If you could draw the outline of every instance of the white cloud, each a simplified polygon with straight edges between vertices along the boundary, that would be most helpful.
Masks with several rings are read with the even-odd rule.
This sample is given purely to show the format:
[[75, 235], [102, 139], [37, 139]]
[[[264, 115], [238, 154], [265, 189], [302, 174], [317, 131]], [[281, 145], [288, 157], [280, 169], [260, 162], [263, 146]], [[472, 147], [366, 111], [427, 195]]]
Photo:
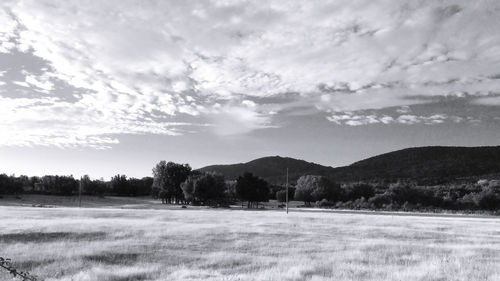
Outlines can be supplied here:
[[81, 105], [61, 101], [55, 98], [0, 98], [1, 109], [0, 114], [0, 146], [32, 146], [37, 145], [67, 147], [83, 146], [101, 149], [109, 148], [113, 144], [119, 143], [118, 139], [112, 135], [121, 134], [140, 134], [149, 133], [171, 135], [177, 135], [183, 132], [175, 127], [192, 126], [197, 124], [169, 122], [161, 122], [144, 118], [140, 122], [134, 117], [126, 119], [122, 116], [99, 112]]
[[21, 81], [12, 81], [13, 84], [24, 87], [29, 88], [30, 86], [27, 82]]
[[51, 82], [49, 77], [45, 75], [39, 76], [31, 75], [27, 75], [25, 79], [25, 82], [31, 86], [31, 85], [38, 88], [42, 91], [46, 93], [48, 93], [52, 90], [54, 86], [53, 82]]
[[482, 97], [477, 99], [473, 101], [473, 104], [479, 105], [494, 106], [500, 106], [500, 96], [493, 96], [491, 97]]
[[213, 125], [214, 132], [221, 136], [228, 136], [244, 134], [254, 130], [275, 127], [269, 123], [271, 123], [270, 114], [266, 114], [258, 109], [256, 104], [254, 102], [247, 100], [243, 100], [239, 105], [237, 101], [228, 103], [224, 105], [216, 104], [208, 109], [204, 109], [204, 114], [206, 114]]
[[349, 113], [334, 114], [327, 117], [328, 120], [336, 124], [341, 125], [357, 126], [375, 124], [401, 124], [408, 125], [421, 124], [432, 125], [441, 124], [447, 122], [459, 123], [471, 120], [466, 118], [457, 116], [449, 116], [445, 114], [421, 115], [405, 114], [401, 114], [393, 116], [372, 114], [368, 115], [360, 113], [348, 112]]
[[[500, 1], [447, 0], [443, 1], [371, 1], [367, 0], [295, 1], [275, 0], [263, 2], [241, 1], [124, 1], [118, 0], [81, 2], [77, 1], [24, 0], [3, 2], [0, 11], [0, 53], [11, 53], [15, 49], [33, 54], [47, 62], [48, 68], [39, 75], [26, 74], [25, 81], [10, 81], [18, 85], [35, 89], [50, 96], [58, 90], [57, 83], [67, 83], [78, 101], [69, 103], [63, 99], [54, 99], [50, 107], [29, 106], [24, 113], [32, 118], [27, 124], [37, 122], [42, 109], [57, 114], [71, 132], [88, 128], [87, 138], [97, 129], [99, 135], [121, 133], [153, 133], [176, 134], [164, 121], [177, 115], [190, 115], [214, 122], [214, 130], [222, 135], [243, 133], [272, 126], [272, 118], [287, 106], [305, 105], [326, 112], [348, 112], [404, 106], [428, 102], [424, 97], [455, 96], [484, 96], [499, 90], [500, 80], [496, 78], [500, 61], [500, 35], [497, 29], [500, 23]], [[349, 125], [407, 123], [435, 124], [444, 119], [417, 116], [401, 111], [399, 116], [367, 116], [357, 119], [340, 120], [330, 117], [331, 121]], [[290, 92], [299, 94], [296, 101], [274, 107], [254, 104], [252, 97], [278, 97]], [[499, 105], [495, 98], [484, 98], [475, 103]], [[55, 125], [45, 127], [47, 138], [60, 129]], [[10, 128], [26, 129], [20, 120]], [[83, 115], [76, 122], [71, 114], [75, 113]], [[15, 108], [5, 114], [14, 114]], [[209, 108], [219, 102], [219, 107]]]

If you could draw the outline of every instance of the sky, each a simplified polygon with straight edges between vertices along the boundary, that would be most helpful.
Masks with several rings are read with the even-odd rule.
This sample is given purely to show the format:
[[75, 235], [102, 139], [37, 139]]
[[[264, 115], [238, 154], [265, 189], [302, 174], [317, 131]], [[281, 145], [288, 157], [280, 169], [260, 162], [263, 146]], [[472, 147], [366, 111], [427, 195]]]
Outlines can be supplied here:
[[407, 147], [435, 145], [471, 146], [500, 145], [500, 2], [496, 0], [331, 0], [278, 0], [256, 1], [202, 0], [106, 0], [2, 0], [0, 4], [0, 173], [36, 175], [59, 174], [108, 178], [117, 173], [135, 177], [150, 176], [152, 167], [160, 160], [188, 163], [196, 169], [211, 164], [241, 163], [265, 156], [287, 156], [335, 167], [349, 164], [367, 157]]

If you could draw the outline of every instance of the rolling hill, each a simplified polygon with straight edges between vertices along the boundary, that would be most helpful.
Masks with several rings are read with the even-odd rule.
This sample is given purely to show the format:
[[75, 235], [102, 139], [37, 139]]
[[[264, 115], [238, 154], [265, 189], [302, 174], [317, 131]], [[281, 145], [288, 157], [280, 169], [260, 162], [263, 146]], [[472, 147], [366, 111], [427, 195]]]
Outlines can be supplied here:
[[430, 147], [423, 147], [409, 148], [383, 154], [359, 161], [347, 166], [334, 168], [292, 158], [276, 156], [260, 158], [246, 163], [227, 165], [218, 165], [208, 166], [198, 170], [206, 172], [210, 171], [223, 174], [228, 179], [235, 179], [246, 171], [254, 173], [272, 183], [281, 183], [285, 181], [286, 168], [289, 167], [289, 175], [292, 182], [297, 180], [301, 175], [312, 174], [326, 176], [336, 181], [385, 180], [410, 179], [419, 181], [436, 183], [453, 181], [459, 178], [477, 177], [490, 174], [500, 174], [500, 146], [468, 147], [453, 147], [434, 146]]
[[286, 169], [289, 168], [289, 177], [290, 181], [296, 181], [301, 176], [305, 174], [323, 175], [328, 176], [334, 168], [320, 165], [315, 163], [305, 161], [287, 157], [272, 156], [270, 157], [264, 157], [249, 162], [229, 165], [217, 165], [209, 166], [199, 169], [200, 171], [209, 172], [216, 172], [224, 175], [228, 179], [233, 180], [245, 172], [250, 172], [263, 178], [269, 182], [274, 183], [281, 183], [286, 181]]

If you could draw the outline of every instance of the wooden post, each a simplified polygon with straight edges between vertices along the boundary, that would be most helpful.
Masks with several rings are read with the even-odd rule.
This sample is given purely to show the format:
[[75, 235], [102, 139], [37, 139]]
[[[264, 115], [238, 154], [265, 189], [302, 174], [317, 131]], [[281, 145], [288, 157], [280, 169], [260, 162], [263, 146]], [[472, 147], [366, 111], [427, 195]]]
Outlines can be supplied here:
[[288, 169], [287, 167], [286, 182], [286, 214], [288, 214], [288, 205], [289, 197], [288, 192], [289, 194], [288, 187]]
[[81, 200], [82, 184], [82, 180], [83, 180], [81, 176], [79, 184], [79, 208], [81, 208]]

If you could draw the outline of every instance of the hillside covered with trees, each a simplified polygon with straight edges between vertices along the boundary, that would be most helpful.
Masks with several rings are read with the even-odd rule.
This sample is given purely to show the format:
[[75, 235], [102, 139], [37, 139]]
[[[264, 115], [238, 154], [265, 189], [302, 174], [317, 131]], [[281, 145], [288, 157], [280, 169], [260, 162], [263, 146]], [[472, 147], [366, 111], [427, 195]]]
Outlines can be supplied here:
[[245, 171], [251, 172], [270, 182], [278, 184], [284, 182], [286, 168], [289, 168], [290, 180], [295, 182], [301, 175], [320, 175], [325, 176], [332, 180], [344, 182], [363, 181], [387, 181], [392, 182], [400, 180], [412, 180], [424, 184], [438, 184], [450, 182], [466, 178], [477, 178], [493, 174], [500, 174], [500, 146], [482, 147], [446, 147], [436, 146], [434, 147], [427, 147], [409, 148], [380, 155], [363, 160], [344, 167], [333, 168], [295, 159], [276, 156], [260, 158], [249, 162], [231, 165], [217, 165], [204, 167], [198, 170], [206, 172], [210, 171], [222, 174], [229, 179], [234, 179]]
[[230, 165], [217, 165], [209, 166], [199, 169], [200, 172], [215, 172], [223, 175], [230, 180], [235, 180], [241, 175], [246, 172], [250, 172], [272, 183], [284, 183], [286, 180], [286, 169], [289, 168], [289, 178], [291, 181], [295, 181], [301, 176], [306, 174], [321, 175], [328, 175], [332, 173], [333, 168], [302, 160], [298, 160], [293, 158], [276, 156], [271, 156], [257, 159], [249, 162]]

